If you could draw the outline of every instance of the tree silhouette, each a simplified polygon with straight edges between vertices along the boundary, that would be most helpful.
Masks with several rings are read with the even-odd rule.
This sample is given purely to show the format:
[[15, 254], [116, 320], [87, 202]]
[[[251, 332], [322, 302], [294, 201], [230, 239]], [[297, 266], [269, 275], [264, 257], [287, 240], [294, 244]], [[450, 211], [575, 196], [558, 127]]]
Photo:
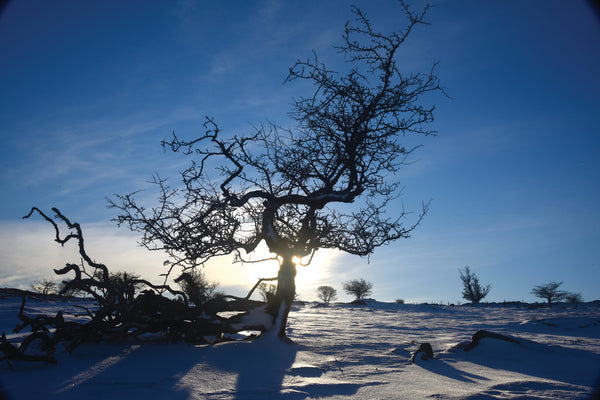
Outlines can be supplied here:
[[349, 281], [343, 283], [343, 288], [346, 293], [355, 296], [357, 300], [365, 297], [371, 294], [372, 290], [373, 284], [361, 278], [362, 279]]
[[560, 300], [565, 298], [569, 293], [558, 289], [563, 282], [549, 282], [549, 283], [541, 285], [536, 286], [532, 289], [531, 293], [538, 297], [546, 299], [548, 303], [549, 307], [552, 307], [552, 303]]
[[48, 279], [44, 279], [40, 280], [35, 280], [30, 286], [32, 290], [39, 293], [44, 295], [55, 294], [58, 288], [57, 283], [52, 280]]
[[325, 303], [329, 303], [334, 300], [335, 300], [337, 296], [337, 292], [336, 289], [330, 286], [326, 285], [322, 285], [317, 288], [317, 297]]
[[479, 279], [476, 274], [471, 271], [469, 266], [465, 266], [463, 270], [459, 270], [461, 280], [463, 284], [463, 289], [462, 294], [463, 298], [473, 303], [474, 304], [478, 304], [489, 292], [491, 288], [489, 284], [484, 287], [479, 283]]
[[400, 140], [407, 134], [435, 134], [422, 126], [432, 121], [434, 106], [422, 106], [422, 97], [428, 93], [442, 90], [433, 67], [425, 73], [404, 73], [397, 64], [397, 51], [414, 28], [422, 23], [429, 5], [416, 14], [403, 2], [399, 2], [407, 23], [401, 31], [385, 34], [377, 31], [363, 12], [353, 7], [356, 20], [346, 24], [342, 44], [337, 47], [350, 69], [345, 73], [337, 73], [327, 68], [314, 52], [313, 58], [298, 61], [290, 68], [286, 83], [302, 80], [312, 83], [314, 90], [310, 95], [293, 100], [290, 115], [296, 123], [293, 128], [285, 129], [272, 125], [257, 128], [251, 135], [224, 137], [214, 119], [206, 118], [204, 135], [188, 140], [174, 136], [163, 144], [164, 148], [192, 157], [190, 166], [181, 173], [182, 188], [170, 188], [165, 179], [155, 176], [154, 182], [159, 189], [159, 205], [149, 210], [136, 202], [135, 194], [119, 195], [109, 202], [120, 210], [117, 222], [142, 233], [141, 243], [149, 249], [166, 251], [172, 258], [167, 275], [175, 267], [188, 268], [202, 264], [214, 257], [233, 254], [236, 261], [244, 261], [256, 254], [260, 243], [265, 243], [270, 255], [263, 260], [278, 260], [277, 290], [266, 309], [278, 323], [274, 328], [284, 338], [287, 317], [294, 298], [297, 260], [302, 259], [308, 265], [317, 249], [336, 249], [358, 256], [368, 256], [378, 247], [408, 236], [427, 212], [427, 203], [410, 223], [406, 223], [407, 212], [400, 208], [392, 217], [385, 214], [388, 205], [401, 194], [400, 184], [392, 179], [417, 147], [407, 148]]

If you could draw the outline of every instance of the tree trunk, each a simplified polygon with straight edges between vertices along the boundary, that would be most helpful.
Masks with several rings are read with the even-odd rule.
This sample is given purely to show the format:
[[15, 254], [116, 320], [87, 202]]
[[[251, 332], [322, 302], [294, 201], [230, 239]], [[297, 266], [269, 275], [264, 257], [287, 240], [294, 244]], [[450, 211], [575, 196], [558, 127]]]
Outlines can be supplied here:
[[[273, 317], [273, 321], [279, 325], [274, 327], [278, 332], [278, 336], [282, 338], [287, 338], [286, 331], [287, 320], [295, 295], [295, 279], [297, 271], [296, 266], [291, 257], [284, 257], [278, 273], [277, 290], [270, 303], [267, 310]], [[282, 305], [284, 306], [283, 313], [279, 319], [277, 318]]]

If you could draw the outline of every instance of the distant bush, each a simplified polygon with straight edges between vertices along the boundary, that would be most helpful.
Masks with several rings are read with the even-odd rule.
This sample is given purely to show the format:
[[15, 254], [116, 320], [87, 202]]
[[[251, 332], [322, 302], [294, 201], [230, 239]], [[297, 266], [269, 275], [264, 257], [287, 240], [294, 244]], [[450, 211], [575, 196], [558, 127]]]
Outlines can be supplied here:
[[365, 297], [371, 294], [373, 285], [371, 282], [368, 282], [361, 278], [361, 279], [349, 281], [343, 283], [343, 289], [347, 294], [354, 295], [356, 299], [360, 299]]
[[43, 295], [56, 294], [57, 288], [58, 288], [57, 283], [49, 279], [43, 279], [41, 280], [37, 280], [33, 282], [30, 286], [32, 290]]
[[317, 288], [317, 295], [320, 300], [321, 300], [325, 303], [329, 303], [337, 298], [337, 291], [333, 287], [326, 285], [322, 285]]
[[583, 302], [583, 298], [581, 294], [582, 293], [567, 293], [564, 298], [567, 302], [572, 303], [581, 303]]
[[558, 289], [563, 282], [550, 282], [543, 285], [539, 285], [534, 287], [531, 292], [533, 294], [537, 297], [542, 298], [547, 300], [549, 307], [552, 307], [552, 303], [561, 300], [565, 298], [569, 293]]
[[397, 299], [394, 301], [398, 304], [405, 304], [405, 301], [402, 299]]
[[473, 303], [474, 304], [478, 304], [489, 292], [491, 287], [489, 284], [484, 287], [479, 283], [479, 279], [476, 274], [471, 271], [469, 266], [465, 266], [463, 270], [459, 270], [461, 280], [463, 284], [463, 289], [462, 294], [463, 298]]

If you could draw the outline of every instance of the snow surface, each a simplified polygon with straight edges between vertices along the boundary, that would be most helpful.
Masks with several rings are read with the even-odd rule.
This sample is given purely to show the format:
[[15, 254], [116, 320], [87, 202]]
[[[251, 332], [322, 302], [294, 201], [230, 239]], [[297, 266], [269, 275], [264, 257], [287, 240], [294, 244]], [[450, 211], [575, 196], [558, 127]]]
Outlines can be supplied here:
[[[343, 305], [320, 306], [315, 303], [294, 306], [289, 319], [289, 335], [297, 344], [286, 344], [271, 335], [248, 342], [233, 342], [200, 346], [178, 343], [85, 344], [70, 354], [57, 353], [58, 365], [20, 362], [0, 362], [0, 383], [10, 399], [265, 399], [269, 398], [296, 399], [314, 398], [329, 399], [589, 399], [600, 378], [600, 303], [575, 306], [559, 304], [551, 308], [529, 308], [524, 304], [466, 306], [408, 305], [370, 301], [364, 306]], [[12, 334], [21, 298], [7, 296], [0, 299], [0, 331], [5, 331], [9, 340], [18, 341], [21, 334]], [[53, 314], [59, 309], [80, 313], [73, 301], [28, 300], [26, 310], [28, 314], [44, 313]], [[478, 328], [520, 339], [518, 344], [486, 337], [470, 352], [462, 350], [460, 344], [469, 341]], [[434, 351], [434, 359], [410, 362], [411, 355], [422, 342], [430, 342]]]

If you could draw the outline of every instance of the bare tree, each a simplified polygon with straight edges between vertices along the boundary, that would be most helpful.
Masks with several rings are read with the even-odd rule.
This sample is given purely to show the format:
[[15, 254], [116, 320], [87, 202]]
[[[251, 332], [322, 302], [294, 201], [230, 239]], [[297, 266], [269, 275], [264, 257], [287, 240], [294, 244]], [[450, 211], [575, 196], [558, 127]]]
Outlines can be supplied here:
[[190, 166], [181, 173], [182, 188], [173, 188], [157, 175], [154, 180], [160, 192], [158, 206], [149, 210], [137, 202], [134, 194], [119, 195], [109, 203], [120, 210], [117, 222], [142, 233], [141, 243], [149, 249], [166, 251], [172, 258], [167, 275], [174, 268], [201, 265], [213, 257], [234, 254], [237, 261], [256, 261], [256, 250], [260, 243], [265, 243], [271, 255], [264, 260], [277, 260], [279, 264], [276, 293], [267, 309], [280, 336], [285, 337], [286, 320], [295, 295], [296, 260], [301, 259], [308, 265], [317, 249], [337, 249], [357, 256], [368, 256], [378, 247], [410, 235], [428, 210], [426, 203], [410, 223], [405, 222], [408, 212], [394, 208], [395, 215], [387, 216], [385, 212], [389, 204], [401, 194], [401, 183], [391, 180], [417, 147], [407, 147], [400, 142], [406, 134], [435, 134], [422, 126], [432, 121], [434, 107], [422, 105], [423, 95], [442, 90], [433, 67], [425, 73], [406, 73], [398, 66], [398, 50], [416, 26], [422, 24], [429, 5], [416, 14], [403, 2], [398, 2], [406, 18], [406, 26], [398, 32], [380, 33], [359, 9], [352, 9], [357, 20], [346, 24], [342, 42], [338, 49], [348, 63], [347, 73], [337, 73], [327, 68], [314, 52], [313, 58], [297, 61], [290, 69], [286, 82], [301, 80], [313, 83], [313, 94], [293, 100], [290, 114], [296, 125], [287, 130], [273, 125], [258, 128], [251, 135], [224, 137], [215, 121], [207, 117], [204, 133], [194, 139], [181, 139], [174, 134], [171, 140], [163, 142], [164, 148], [193, 157]]
[[33, 282], [30, 286], [32, 290], [39, 293], [44, 295], [55, 294], [57, 290], [58, 286], [56, 282], [52, 280], [48, 279], [43, 279], [41, 280], [37, 280]]
[[325, 303], [329, 303], [337, 298], [337, 293], [336, 289], [330, 286], [326, 285], [322, 285], [317, 288], [317, 292], [318, 298], [324, 302]]
[[[240, 323], [247, 329], [263, 331], [267, 329], [261, 321], [253, 323], [245, 321], [244, 317], [252, 310], [263, 304], [249, 299], [255, 286], [245, 298], [213, 294], [211, 299], [200, 306], [190, 307], [186, 293], [172, 289], [167, 285], [156, 285], [127, 273], [111, 273], [106, 265], [93, 261], [85, 249], [83, 232], [79, 223], [72, 222], [56, 208], [51, 209], [56, 214], [52, 218], [35, 206], [23, 219], [29, 218], [36, 212], [54, 227], [55, 241], [61, 245], [74, 241], [78, 247], [81, 258], [81, 265], [67, 263], [64, 268], [53, 270], [56, 274], [64, 276], [72, 275], [72, 279], [62, 281], [60, 295], [76, 292], [91, 296], [95, 301], [94, 308], [81, 307], [89, 318], [82, 321], [65, 321], [63, 309], [54, 316], [44, 315], [31, 316], [24, 312], [27, 295], [23, 297], [17, 318], [22, 322], [13, 329], [17, 333], [30, 327], [30, 333], [17, 341], [8, 339], [5, 335], [0, 336], [0, 361], [7, 360], [39, 361], [57, 363], [54, 355], [60, 342], [66, 344], [63, 348], [70, 352], [82, 343], [94, 341], [134, 340], [151, 334], [156, 340], [183, 341], [194, 343], [207, 343], [205, 336], [214, 337], [218, 340], [227, 340], [224, 334], [240, 332]], [[44, 354], [28, 354], [29, 344], [41, 341]], [[41, 292], [52, 286], [53, 281], [45, 280]], [[235, 316], [220, 316], [220, 312], [237, 311]], [[185, 273], [175, 281], [189, 279], [189, 273]], [[68, 231], [64, 235], [60, 225]], [[171, 294], [167, 297], [162, 294], [167, 292]]]
[[358, 299], [364, 298], [372, 293], [373, 284], [361, 278], [361, 279], [349, 281], [343, 283], [343, 287], [344, 291], [348, 294], [353, 295]]
[[541, 285], [536, 286], [532, 289], [531, 293], [537, 297], [547, 299], [549, 307], [552, 307], [552, 303], [560, 300], [565, 298], [569, 294], [566, 292], [558, 289], [563, 282], [549, 282], [549, 283]]
[[475, 273], [471, 271], [469, 266], [465, 266], [463, 270], [459, 270], [461, 280], [463, 284], [463, 289], [462, 294], [463, 298], [473, 303], [474, 304], [478, 304], [489, 292], [491, 288], [491, 285], [483, 286], [479, 283], [479, 279]]

